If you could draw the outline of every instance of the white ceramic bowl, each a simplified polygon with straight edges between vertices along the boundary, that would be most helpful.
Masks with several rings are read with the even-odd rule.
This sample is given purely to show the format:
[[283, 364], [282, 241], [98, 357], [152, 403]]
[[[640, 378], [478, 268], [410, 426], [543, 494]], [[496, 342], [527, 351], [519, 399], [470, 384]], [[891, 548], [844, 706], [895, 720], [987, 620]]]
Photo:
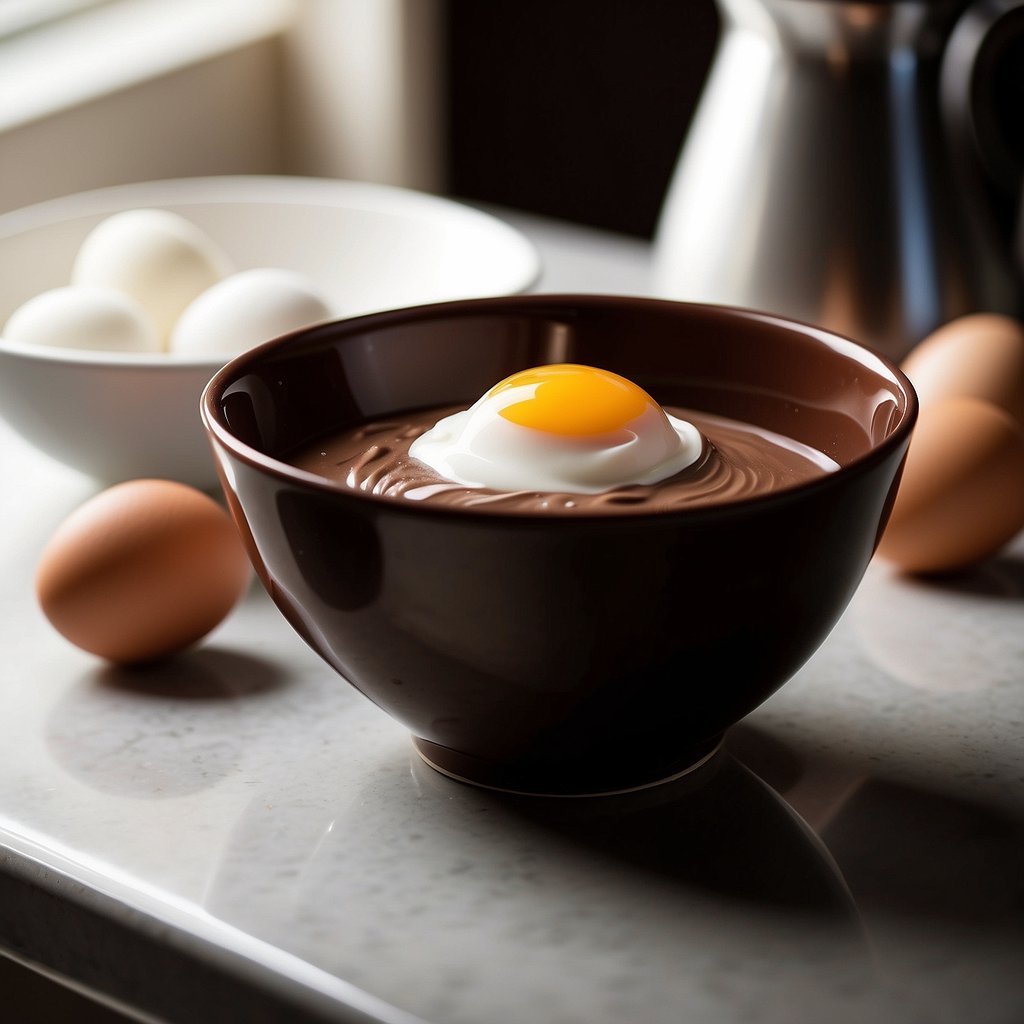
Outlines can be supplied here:
[[[68, 283], [75, 254], [89, 230], [107, 216], [128, 209], [156, 207], [180, 213], [209, 234], [232, 258], [238, 269], [266, 266], [297, 270], [314, 281], [341, 316], [455, 299], [520, 293], [530, 288], [540, 269], [535, 249], [519, 232], [493, 217], [450, 200], [390, 186], [336, 180], [264, 176], [229, 176], [151, 182], [106, 188], [49, 201], [0, 216], [0, 329], [14, 309], [38, 293]], [[141, 476], [160, 476], [211, 488], [215, 483], [212, 457], [199, 419], [199, 399], [204, 386], [225, 358], [189, 359], [163, 354], [125, 354], [42, 348], [0, 340], [0, 414], [37, 449], [105, 484]]]

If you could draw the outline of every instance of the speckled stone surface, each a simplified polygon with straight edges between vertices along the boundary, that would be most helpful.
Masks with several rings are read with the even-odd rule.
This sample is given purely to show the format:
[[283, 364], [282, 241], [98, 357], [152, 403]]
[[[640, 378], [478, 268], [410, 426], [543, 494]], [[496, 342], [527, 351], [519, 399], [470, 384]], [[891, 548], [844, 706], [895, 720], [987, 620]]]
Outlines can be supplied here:
[[[0, 895], [0, 945], [162, 1019], [271, 1020], [421, 1020], [437, 1024], [600, 1024], [689, 1022], [1015, 1024], [1024, 1019], [1024, 874], [1024, 543], [956, 580], [914, 583], [875, 563], [835, 632], [797, 676], [731, 734], [725, 753], [696, 776], [632, 796], [585, 800], [530, 800], [479, 791], [439, 776], [416, 759], [405, 733], [319, 663], [258, 590], [194, 652], [147, 672], [109, 669], [65, 643], [44, 621], [31, 595], [35, 559], [54, 526], [93, 489], [88, 482], [40, 458], [0, 426], [0, 570]], [[643, 244], [524, 217], [509, 217], [536, 240], [547, 263], [544, 290], [644, 291], [648, 251]]]

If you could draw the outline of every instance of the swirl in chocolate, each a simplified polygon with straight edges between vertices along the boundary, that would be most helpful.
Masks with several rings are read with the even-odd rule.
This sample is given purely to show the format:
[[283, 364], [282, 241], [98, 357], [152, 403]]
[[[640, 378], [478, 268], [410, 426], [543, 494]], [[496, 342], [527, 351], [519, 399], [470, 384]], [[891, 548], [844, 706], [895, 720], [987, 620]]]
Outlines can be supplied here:
[[787, 488], [839, 468], [828, 456], [799, 442], [746, 423], [706, 413], [666, 407], [666, 412], [697, 425], [705, 440], [700, 458], [685, 470], [657, 484], [623, 486], [595, 494], [530, 491], [507, 492], [466, 486], [443, 478], [407, 452], [412, 441], [442, 417], [456, 411], [456, 407], [420, 411], [385, 420], [365, 423], [318, 441], [293, 454], [288, 461], [296, 467], [365, 493], [439, 505], [501, 512], [610, 514], [712, 505]]

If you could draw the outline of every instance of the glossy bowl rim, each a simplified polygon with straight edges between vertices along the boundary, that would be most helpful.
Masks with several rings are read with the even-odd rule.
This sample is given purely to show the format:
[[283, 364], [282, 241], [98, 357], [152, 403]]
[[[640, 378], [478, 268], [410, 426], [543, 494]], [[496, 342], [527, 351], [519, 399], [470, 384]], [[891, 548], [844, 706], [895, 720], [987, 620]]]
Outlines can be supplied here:
[[[911, 381], [892, 359], [834, 331], [777, 314], [735, 306], [642, 296], [583, 293], [533, 293], [457, 300], [406, 307], [324, 322], [274, 338], [228, 361], [207, 382], [200, 399], [200, 416], [211, 441], [251, 468], [286, 483], [368, 505], [422, 517], [481, 521], [542, 521], [553, 525], [600, 521], [609, 525], [678, 518], [692, 521], [726, 518], [733, 514], [787, 502], [829, 488], [883, 460], [908, 441], [919, 414], [919, 400]], [[355, 490], [262, 453], [237, 439], [218, 415], [217, 402], [224, 389], [251, 364], [282, 347], [299, 342], [314, 331], [332, 328], [345, 334], [362, 332], [375, 326], [395, 326], [433, 316], [490, 311], [515, 303], [523, 311], [550, 304], [604, 306], [621, 310], [629, 307], [708, 311], [775, 325], [810, 337], [888, 376], [905, 398], [906, 406], [900, 421], [882, 441], [834, 471], [760, 495], [740, 496], [712, 504], [667, 508], [633, 508], [612, 513], [583, 511], [555, 515], [540, 509], [509, 510], [433, 504]]]

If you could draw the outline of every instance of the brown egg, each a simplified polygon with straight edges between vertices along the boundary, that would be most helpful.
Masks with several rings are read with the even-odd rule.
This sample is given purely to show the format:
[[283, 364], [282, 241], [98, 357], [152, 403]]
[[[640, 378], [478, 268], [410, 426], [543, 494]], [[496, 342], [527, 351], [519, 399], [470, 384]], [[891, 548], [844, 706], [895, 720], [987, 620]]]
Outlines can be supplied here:
[[1024, 425], [1024, 325], [1010, 317], [992, 313], [975, 313], [950, 321], [925, 338], [903, 361], [902, 368], [914, 385], [923, 409], [946, 398], [962, 396], [979, 398], [1002, 407]]
[[931, 573], [963, 568], [994, 554], [1024, 526], [1024, 431], [1005, 410], [973, 397], [956, 397], [923, 408], [912, 439], [892, 514], [877, 553], [908, 572]]
[[190, 646], [221, 622], [245, 591], [250, 578], [250, 567], [237, 533], [227, 513], [211, 497], [181, 483], [149, 479], [126, 482], [99, 493], [75, 510], [58, 528], [41, 554], [36, 577], [37, 598], [46, 617], [65, 638], [85, 650], [118, 664], [151, 661]]

